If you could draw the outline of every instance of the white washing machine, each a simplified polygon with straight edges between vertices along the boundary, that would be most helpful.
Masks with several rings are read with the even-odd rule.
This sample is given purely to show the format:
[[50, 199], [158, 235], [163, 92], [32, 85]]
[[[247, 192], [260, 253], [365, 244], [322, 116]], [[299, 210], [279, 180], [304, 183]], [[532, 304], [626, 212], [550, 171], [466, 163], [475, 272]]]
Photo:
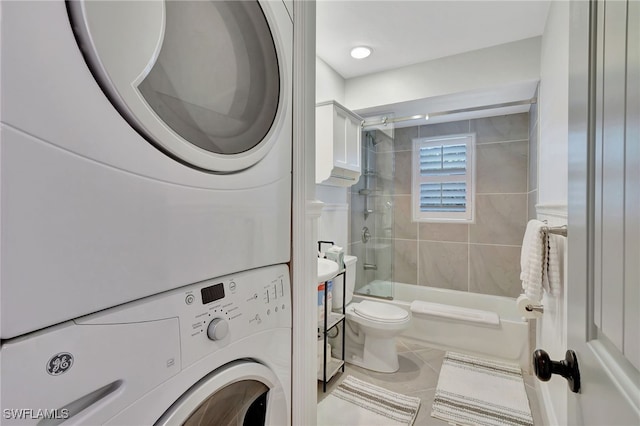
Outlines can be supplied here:
[[55, 424], [108, 425], [286, 425], [290, 424], [291, 396], [291, 312], [289, 272], [285, 265], [276, 265], [206, 281], [133, 302], [3, 342], [0, 352], [1, 371], [0, 398], [3, 425]]
[[46, 1], [1, 1], [0, 58], [0, 209], [0, 339], [10, 338], [129, 301], [232, 272], [286, 262], [290, 259], [292, 64], [292, 17], [283, 1]]

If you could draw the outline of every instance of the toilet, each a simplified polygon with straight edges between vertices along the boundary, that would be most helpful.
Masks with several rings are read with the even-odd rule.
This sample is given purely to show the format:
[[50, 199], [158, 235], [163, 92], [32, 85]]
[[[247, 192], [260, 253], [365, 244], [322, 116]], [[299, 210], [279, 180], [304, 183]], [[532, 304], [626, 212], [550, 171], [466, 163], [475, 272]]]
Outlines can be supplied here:
[[[391, 373], [399, 370], [399, 364], [395, 337], [409, 327], [411, 317], [409, 312], [392, 304], [368, 300], [358, 302], [352, 301], [355, 285], [357, 256], [344, 256], [346, 270], [345, 303], [345, 361], [373, 371]], [[342, 277], [337, 277], [333, 286], [333, 306], [335, 311], [342, 311], [343, 292]], [[341, 344], [334, 348], [334, 353], [339, 352]], [[341, 339], [336, 339], [339, 344]]]

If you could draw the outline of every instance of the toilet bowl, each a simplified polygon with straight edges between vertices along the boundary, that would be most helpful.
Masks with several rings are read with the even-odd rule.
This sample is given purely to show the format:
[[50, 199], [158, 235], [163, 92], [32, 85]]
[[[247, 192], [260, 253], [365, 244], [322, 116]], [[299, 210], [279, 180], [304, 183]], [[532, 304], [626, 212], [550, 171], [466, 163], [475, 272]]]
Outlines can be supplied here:
[[[391, 304], [367, 300], [356, 302], [352, 300], [354, 290], [357, 258], [353, 256], [345, 256], [346, 278], [345, 295], [345, 361], [373, 371], [390, 373], [399, 370], [399, 365], [395, 337], [409, 327], [411, 317], [409, 312]], [[338, 307], [339, 312], [342, 308], [342, 280], [336, 280], [333, 287], [333, 293], [334, 307]], [[334, 348], [337, 353], [340, 349], [339, 345]]]

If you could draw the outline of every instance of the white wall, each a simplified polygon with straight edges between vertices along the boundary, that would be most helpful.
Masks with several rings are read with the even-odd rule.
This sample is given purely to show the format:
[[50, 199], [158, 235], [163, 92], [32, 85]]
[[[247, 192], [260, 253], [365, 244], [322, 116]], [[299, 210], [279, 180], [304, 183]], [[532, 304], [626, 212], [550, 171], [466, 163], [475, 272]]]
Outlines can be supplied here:
[[569, 41], [569, 2], [552, 2], [542, 40], [541, 57], [541, 80], [539, 88], [539, 137], [539, 204], [567, 204], [568, 174], [568, 63]]
[[[318, 222], [318, 239], [334, 241], [338, 245], [348, 249], [348, 188], [323, 185], [316, 185], [316, 198], [325, 204]], [[344, 105], [345, 81], [339, 74], [323, 61], [316, 57], [316, 103], [333, 100]], [[323, 245], [323, 250], [329, 247]]]
[[345, 80], [332, 68], [318, 57], [316, 57], [316, 103], [333, 100], [344, 105], [345, 97]]
[[526, 81], [538, 81], [540, 77], [540, 36], [527, 39], [408, 66], [354, 78], [348, 79], [345, 86], [345, 106], [354, 110], [420, 99], [505, 86]]
[[[552, 2], [542, 39], [541, 56], [541, 78], [539, 95], [538, 142], [538, 219], [548, 219], [550, 225], [559, 225], [566, 224], [566, 215], [568, 175], [568, 67], [569, 45], [569, 2]], [[552, 359], [564, 359], [564, 354], [567, 349], [566, 312], [567, 304], [565, 296], [566, 290], [563, 284], [559, 291], [553, 294], [545, 294], [543, 301], [546, 311], [537, 324], [537, 347], [546, 350]], [[537, 382], [543, 412], [547, 414], [549, 424], [567, 424], [567, 388], [565, 380], [551, 380], [547, 382]]]

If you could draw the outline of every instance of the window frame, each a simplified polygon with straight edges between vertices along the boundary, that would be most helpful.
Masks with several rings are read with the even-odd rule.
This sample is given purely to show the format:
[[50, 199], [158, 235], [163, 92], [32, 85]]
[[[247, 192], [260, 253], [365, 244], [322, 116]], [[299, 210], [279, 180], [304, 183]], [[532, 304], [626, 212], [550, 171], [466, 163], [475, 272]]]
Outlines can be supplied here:
[[[475, 153], [476, 133], [463, 133], [457, 134], [418, 138], [412, 139], [412, 179], [411, 186], [412, 220], [416, 222], [437, 223], [475, 223], [475, 165], [476, 157]], [[465, 175], [420, 176], [420, 150], [425, 147], [460, 145], [466, 144]], [[466, 182], [465, 212], [424, 212], [420, 210], [420, 186], [424, 183], [442, 183], [453, 182]]]

